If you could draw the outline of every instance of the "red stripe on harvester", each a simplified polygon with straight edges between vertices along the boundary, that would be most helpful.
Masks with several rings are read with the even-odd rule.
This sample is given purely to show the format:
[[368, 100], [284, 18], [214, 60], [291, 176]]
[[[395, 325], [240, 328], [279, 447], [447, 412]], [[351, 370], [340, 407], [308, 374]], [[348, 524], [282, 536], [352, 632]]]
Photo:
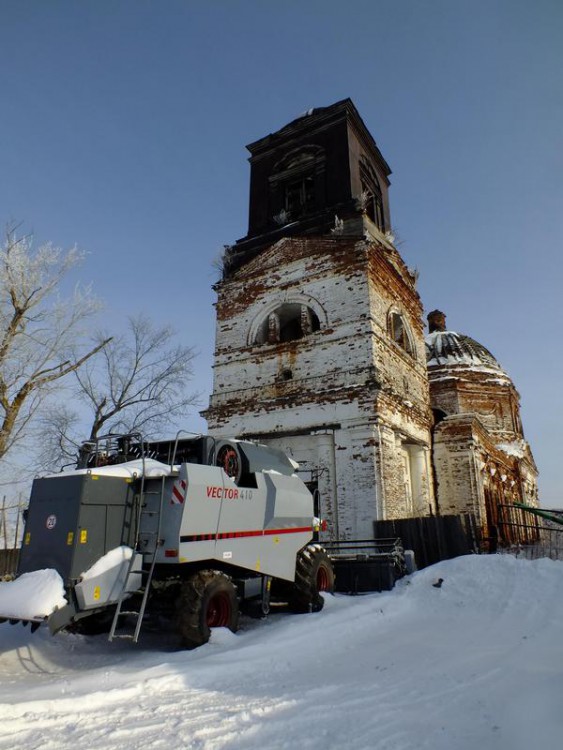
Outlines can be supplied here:
[[307, 526], [305, 527], [293, 527], [278, 529], [254, 530], [227, 532], [221, 532], [216, 534], [205, 534], [189, 536], [182, 536], [179, 541], [183, 542], [208, 541], [216, 540], [235, 539], [239, 538], [265, 536], [277, 535], [295, 533], [310, 533], [313, 527]]
[[260, 536], [263, 532], [260, 530], [256, 530], [254, 531], [238, 531], [233, 533], [227, 534], [228, 537], [233, 538], [239, 538], [256, 536]]
[[274, 535], [292, 533], [300, 533], [311, 532], [311, 527], [290, 527], [292, 528], [274, 529], [264, 529], [264, 535]]

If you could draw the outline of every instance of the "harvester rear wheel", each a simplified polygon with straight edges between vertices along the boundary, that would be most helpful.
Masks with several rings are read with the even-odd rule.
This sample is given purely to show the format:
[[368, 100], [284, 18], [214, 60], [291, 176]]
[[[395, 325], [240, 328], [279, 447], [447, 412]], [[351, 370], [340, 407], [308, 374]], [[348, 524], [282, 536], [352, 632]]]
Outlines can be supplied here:
[[319, 544], [311, 544], [302, 549], [298, 554], [296, 565], [295, 581], [291, 588], [289, 596], [289, 606], [295, 612], [317, 612], [323, 608], [324, 602], [321, 592], [332, 593], [334, 589], [334, 571], [332, 563], [326, 551]]
[[210, 637], [212, 627], [226, 627], [235, 633], [238, 628], [239, 610], [236, 588], [228, 576], [221, 572], [210, 570], [205, 570], [197, 573], [182, 584], [176, 608], [176, 625], [182, 644], [186, 648], [194, 648], [207, 642]]

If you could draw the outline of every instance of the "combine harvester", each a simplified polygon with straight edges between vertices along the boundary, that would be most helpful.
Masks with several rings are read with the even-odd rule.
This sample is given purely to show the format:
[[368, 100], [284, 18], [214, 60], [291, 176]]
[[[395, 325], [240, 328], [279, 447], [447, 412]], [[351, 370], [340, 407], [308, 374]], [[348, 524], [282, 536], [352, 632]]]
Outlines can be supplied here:
[[[64, 586], [66, 603], [49, 613], [19, 618], [35, 627], [46, 620], [52, 633], [65, 629], [88, 633], [109, 631], [109, 639], [127, 638], [137, 642], [145, 618], [172, 620], [184, 646], [191, 649], [208, 641], [212, 627], [238, 628], [239, 606], [247, 601], [263, 617], [269, 613], [271, 594], [286, 602], [294, 612], [320, 611], [324, 603], [321, 593], [334, 591], [333, 563], [321, 545], [312, 543], [317, 522], [314, 516], [312, 495], [296, 473], [297, 465], [281, 451], [249, 442], [201, 436], [146, 443], [140, 435], [106, 436], [83, 446], [77, 468], [34, 480], [16, 580], [8, 587], [24, 581], [23, 576], [38, 571], [56, 571]], [[13, 612], [0, 612], [4, 620], [16, 621]]]

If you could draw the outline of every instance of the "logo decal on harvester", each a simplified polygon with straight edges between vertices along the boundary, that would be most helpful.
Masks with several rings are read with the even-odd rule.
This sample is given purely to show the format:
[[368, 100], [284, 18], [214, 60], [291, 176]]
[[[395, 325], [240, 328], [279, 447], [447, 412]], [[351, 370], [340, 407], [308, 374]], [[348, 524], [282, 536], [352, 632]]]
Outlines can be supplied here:
[[227, 499], [239, 499], [239, 492], [238, 488], [225, 487], [217, 486], [207, 486], [206, 490], [208, 498]]
[[171, 503], [180, 505], [184, 502], [186, 494], [187, 484], [184, 480], [178, 480], [173, 484], [172, 494], [172, 498]]
[[46, 522], [46, 528], [50, 530], [54, 529], [56, 525], [57, 520], [56, 515], [51, 515], [47, 517]]

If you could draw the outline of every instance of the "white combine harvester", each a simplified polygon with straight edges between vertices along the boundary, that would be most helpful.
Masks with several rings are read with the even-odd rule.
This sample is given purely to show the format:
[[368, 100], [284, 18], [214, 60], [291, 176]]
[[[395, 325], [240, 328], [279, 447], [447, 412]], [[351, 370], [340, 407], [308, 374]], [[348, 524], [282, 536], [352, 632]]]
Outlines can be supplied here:
[[[250, 442], [200, 436], [147, 443], [138, 435], [107, 436], [83, 447], [78, 468], [34, 480], [16, 581], [26, 573], [48, 569], [56, 571], [62, 579], [67, 603], [49, 614], [23, 618], [34, 625], [46, 619], [52, 632], [70, 628], [82, 632], [109, 631], [109, 638], [129, 638], [137, 642], [145, 617], [166, 617], [173, 621], [185, 647], [195, 647], [207, 641], [212, 627], [237, 628], [240, 603], [249, 602], [264, 616], [269, 612], [271, 593], [286, 601], [294, 612], [319, 611], [323, 605], [322, 591], [333, 591], [334, 577], [331, 561], [321, 545], [311, 543], [315, 529], [312, 495], [296, 473], [296, 464], [280, 451]], [[14, 620], [12, 613], [0, 612], [6, 618]]]

